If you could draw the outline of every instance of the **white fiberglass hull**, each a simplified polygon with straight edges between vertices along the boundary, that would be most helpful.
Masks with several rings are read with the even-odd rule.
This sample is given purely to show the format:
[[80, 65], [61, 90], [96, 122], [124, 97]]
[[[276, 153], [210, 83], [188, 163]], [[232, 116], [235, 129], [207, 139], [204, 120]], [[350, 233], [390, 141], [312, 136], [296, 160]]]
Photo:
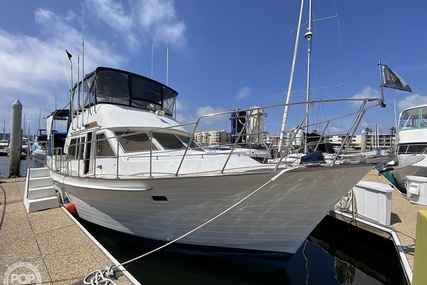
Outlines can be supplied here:
[[[108, 179], [73, 177], [53, 173], [54, 182], [75, 203], [79, 216], [83, 219], [109, 229], [145, 238], [162, 241], [171, 241], [185, 234], [220, 214], [226, 212], [177, 242], [181, 244], [217, 247], [228, 250], [269, 252], [293, 254], [319, 222], [348, 191], [372, 169], [370, 165], [354, 166], [300, 168], [277, 175], [278, 172], [227, 175], [140, 179]], [[239, 204], [228, 211], [235, 203]]]
[[46, 151], [44, 150], [37, 149], [32, 151], [31, 156], [38, 162], [42, 164], [44, 164], [46, 160]]
[[406, 154], [401, 154], [397, 156], [399, 164], [393, 171], [394, 177], [396, 181], [397, 186], [405, 188], [406, 176], [416, 176], [427, 177], [427, 157], [423, 154], [412, 154], [404, 155]]

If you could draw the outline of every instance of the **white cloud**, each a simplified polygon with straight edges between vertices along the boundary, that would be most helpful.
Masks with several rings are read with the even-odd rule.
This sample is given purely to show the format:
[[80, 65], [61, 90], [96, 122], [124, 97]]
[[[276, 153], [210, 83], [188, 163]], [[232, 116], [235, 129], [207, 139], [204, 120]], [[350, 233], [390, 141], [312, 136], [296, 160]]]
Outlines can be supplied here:
[[[63, 83], [66, 87], [67, 77], [66, 73], [70, 71], [65, 51], [67, 49], [72, 52], [74, 56], [72, 59], [76, 65], [78, 50], [82, 49], [78, 45], [81, 41], [81, 33], [68, 24], [66, 20], [48, 10], [38, 9], [35, 13], [36, 22], [45, 33], [45, 40], [25, 35], [21, 35], [11, 34], [0, 29], [0, 59], [3, 65], [0, 71], [0, 90], [21, 94], [44, 95], [49, 91], [54, 92], [53, 87]], [[93, 68], [100, 63], [104, 63], [113, 66], [118, 66], [123, 59], [119, 56], [114, 54], [107, 45], [97, 43], [95, 44], [90, 40], [85, 43], [86, 59], [85, 65], [89, 68]], [[110, 56], [104, 57], [105, 53]], [[73, 78], [77, 79], [76, 73]], [[75, 65], [75, 72], [78, 72]]]
[[137, 7], [136, 13], [138, 18], [139, 28], [143, 34], [148, 34], [155, 43], [169, 43], [173, 46], [181, 47], [185, 45], [186, 41], [184, 36], [185, 28], [185, 24], [177, 19], [176, 12], [173, 5], [173, 1], [169, 0], [136, 0], [135, 6]]
[[173, 5], [173, 1], [167, 0], [137, 0], [129, 1], [127, 5], [111, 0], [89, 0], [89, 6], [95, 11], [95, 15], [126, 41], [128, 48], [136, 52], [143, 43], [168, 43], [175, 47], [180, 47], [185, 46], [186, 41], [184, 36], [185, 30], [185, 24], [177, 19], [175, 10]]
[[237, 96], [236, 100], [241, 100], [249, 96], [252, 92], [252, 88], [250, 87], [244, 87], [240, 89]]
[[427, 104], [427, 96], [423, 96], [416, 94], [405, 97], [403, 100], [398, 101], [397, 105], [399, 112], [406, 108], [411, 107], [418, 105]]
[[123, 38], [124, 38], [128, 46], [136, 49], [140, 46], [136, 35], [132, 28], [133, 22], [131, 11], [131, 7], [126, 7], [116, 1], [112, 0], [90, 0], [88, 3], [88, 7], [92, 9], [89, 9], [94, 12], [98, 19], [102, 20], [109, 28], [116, 32]]
[[[224, 129], [228, 122], [229, 125], [229, 119], [230, 115], [228, 114], [226, 115], [220, 115], [209, 117], [211, 116], [203, 118], [200, 122], [200, 126], [198, 130], [206, 130], [206, 126], [212, 129]], [[220, 113], [228, 111], [220, 107], [216, 108], [209, 106], [204, 106], [202, 107], [198, 107], [196, 111], [197, 118], [198, 117]]]
[[105, 23], [113, 29], [119, 31], [125, 32], [130, 30], [132, 25], [132, 18], [129, 11], [125, 11], [125, 6], [124, 8], [122, 4], [112, 0], [92, 0], [87, 3], [92, 7], [97, 17], [103, 19]]
[[[73, 82], [77, 81], [79, 68], [81, 73], [83, 59], [82, 40], [82, 25], [79, 11], [68, 11], [62, 14], [57, 14], [49, 9], [34, 9], [35, 33], [30, 35], [23, 33], [12, 33], [0, 28], [0, 61], [2, 65], [0, 69], [0, 93], [3, 101], [0, 107], [1, 114], [9, 121], [10, 106], [16, 99], [20, 100], [24, 107], [25, 122], [31, 123], [32, 128], [38, 124], [40, 109], [43, 117], [51, 112], [55, 106], [55, 93], [58, 99], [58, 107], [63, 107], [67, 102], [70, 77], [70, 63], [65, 52], [66, 49], [72, 54], [73, 72]], [[169, 44], [181, 47], [185, 45], [185, 24], [177, 19], [176, 13], [171, 0], [134, 0], [115, 2], [111, 0], [87, 0], [88, 6], [85, 11], [84, 60], [85, 73], [91, 72], [98, 66], [106, 66], [119, 68], [131, 58], [128, 53], [137, 51], [144, 39], [150, 44], [154, 42], [166, 43], [169, 38]], [[120, 43], [114, 43], [114, 37], [119, 38]], [[102, 39], [103, 34], [108, 34], [107, 40]], [[123, 48], [119, 46], [123, 41], [126, 43]], [[77, 63], [80, 56], [80, 69]], [[101, 30], [97, 29], [101, 22]]]
[[379, 98], [381, 97], [380, 92], [378, 89], [375, 89], [369, 86], [364, 86], [366, 87], [363, 87], [362, 91], [358, 93], [351, 97], [353, 99], [374, 98]]
[[225, 112], [226, 110], [220, 107], [216, 108], [209, 106], [204, 106], [202, 107], [198, 107], [196, 112], [198, 116], [201, 116], [211, 114]]
[[[381, 94], [380, 91], [369, 86], [366, 86], [362, 88], [362, 91], [361, 91], [350, 98], [351, 99], [366, 99], [368, 98], [370, 99], [379, 98], [377, 99], [381, 98]], [[361, 105], [362, 101], [357, 101], [352, 104], [353, 107], [358, 107]], [[367, 103], [370, 104], [372, 103]]]
[[[3, 101], [0, 107], [1, 112], [9, 121], [10, 106], [16, 99], [20, 100], [24, 107], [24, 115], [33, 128], [38, 125], [40, 109], [44, 117], [53, 110], [55, 99], [54, 93], [58, 95], [59, 104], [67, 103], [70, 75], [70, 65], [65, 50], [68, 49], [72, 54], [74, 81], [77, 81], [77, 58], [81, 50], [81, 44], [82, 38], [80, 29], [81, 25], [73, 22], [76, 18], [73, 12], [68, 12], [66, 16], [62, 17], [48, 10], [38, 9], [34, 11], [35, 22], [42, 34], [37, 37], [21, 34], [12, 34], [0, 28], [0, 61], [3, 65], [0, 69], [0, 91]], [[107, 43], [98, 41], [94, 38], [90, 38], [85, 43], [85, 74], [97, 66], [103, 65], [118, 67], [125, 59], [114, 52]], [[74, 23], [78, 28], [73, 28]]]

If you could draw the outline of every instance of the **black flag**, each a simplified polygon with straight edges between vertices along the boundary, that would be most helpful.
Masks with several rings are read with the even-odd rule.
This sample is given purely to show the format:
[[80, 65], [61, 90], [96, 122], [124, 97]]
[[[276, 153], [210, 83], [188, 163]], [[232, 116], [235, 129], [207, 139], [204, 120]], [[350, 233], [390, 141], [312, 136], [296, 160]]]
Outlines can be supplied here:
[[67, 55], [69, 60], [71, 61], [72, 55], [72, 54], [67, 51], [69, 50], [66, 50]]
[[381, 86], [396, 89], [404, 91], [412, 92], [412, 91], [408, 84], [395, 72], [390, 69], [387, 65], [383, 65], [383, 85]]

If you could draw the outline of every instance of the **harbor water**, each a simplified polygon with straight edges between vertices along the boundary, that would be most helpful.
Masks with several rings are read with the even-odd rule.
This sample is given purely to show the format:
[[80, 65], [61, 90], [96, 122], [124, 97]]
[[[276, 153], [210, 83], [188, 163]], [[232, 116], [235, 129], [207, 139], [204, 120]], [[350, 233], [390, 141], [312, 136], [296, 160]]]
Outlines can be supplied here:
[[[32, 159], [26, 160], [28, 159], [22, 159], [21, 158], [19, 168], [20, 166], [19, 176], [23, 177], [26, 176], [27, 163], [29, 163], [31, 168], [39, 167], [43, 166], [41, 164], [36, 161]], [[9, 168], [10, 157], [8, 156], [0, 156], [0, 178], [8, 178], [10, 169]]]
[[[276, 259], [261, 259], [253, 257], [229, 257], [198, 254], [190, 254], [182, 252], [173, 247], [160, 250], [124, 266], [142, 284], [231, 284], [263, 284], [307, 284], [311, 285], [340, 284], [355, 284], [359, 285], [380, 284], [408, 284], [392, 241], [353, 226], [328, 216], [315, 229], [293, 257], [288, 261], [283, 261]], [[87, 222], [81, 221], [84, 227], [121, 263], [141, 255], [153, 249], [146, 244], [138, 244], [128, 239], [124, 235], [109, 231]]]
[[[125, 265], [126, 269], [142, 284], [146, 285], [153, 284], [234, 284], [264, 284], [311, 284], [355, 284], [359, 285], [380, 284], [408, 284], [394, 245], [392, 241], [331, 217], [327, 216], [314, 230], [292, 258], [288, 261], [283, 260], [251, 257], [228, 257], [183, 252], [172, 246], [166, 248]], [[140, 241], [136, 242], [128, 236], [117, 233], [80, 220], [81, 224], [121, 263], [141, 255], [153, 249], [152, 245]], [[0, 157], [0, 178], [8, 177], [9, 169], [9, 157]], [[42, 167], [32, 159], [20, 161], [20, 176], [25, 176], [27, 163], [34, 167]]]

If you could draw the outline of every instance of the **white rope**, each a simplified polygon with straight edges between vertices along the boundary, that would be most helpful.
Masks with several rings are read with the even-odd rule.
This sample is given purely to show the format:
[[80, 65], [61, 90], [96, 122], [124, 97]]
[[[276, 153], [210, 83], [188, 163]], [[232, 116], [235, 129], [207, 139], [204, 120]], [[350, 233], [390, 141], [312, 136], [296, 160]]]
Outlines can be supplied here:
[[350, 212], [350, 208], [355, 209], [352, 206], [354, 200], [353, 189], [350, 191], [345, 195], [342, 198], [334, 207], [335, 210]]
[[99, 285], [110, 285], [108, 284], [117, 285], [111, 279], [105, 276], [105, 275], [109, 275], [110, 276], [112, 272], [110, 269], [108, 269], [103, 272], [101, 270], [97, 270], [91, 273], [84, 278], [83, 281], [84, 284]]
[[259, 187], [243, 198], [242, 199], [223, 211], [207, 221], [188, 232], [177, 238], [157, 248], [139, 256], [124, 262], [118, 265], [112, 266], [111, 269], [119, 267], [149, 255], [162, 249], [180, 240], [201, 228], [215, 220], [229, 211], [234, 208], [247, 199], [253, 195], [264, 187], [271, 182], [275, 180], [279, 177], [284, 173], [294, 169], [298, 167], [290, 167], [285, 169], [284, 169], [275, 176]]

